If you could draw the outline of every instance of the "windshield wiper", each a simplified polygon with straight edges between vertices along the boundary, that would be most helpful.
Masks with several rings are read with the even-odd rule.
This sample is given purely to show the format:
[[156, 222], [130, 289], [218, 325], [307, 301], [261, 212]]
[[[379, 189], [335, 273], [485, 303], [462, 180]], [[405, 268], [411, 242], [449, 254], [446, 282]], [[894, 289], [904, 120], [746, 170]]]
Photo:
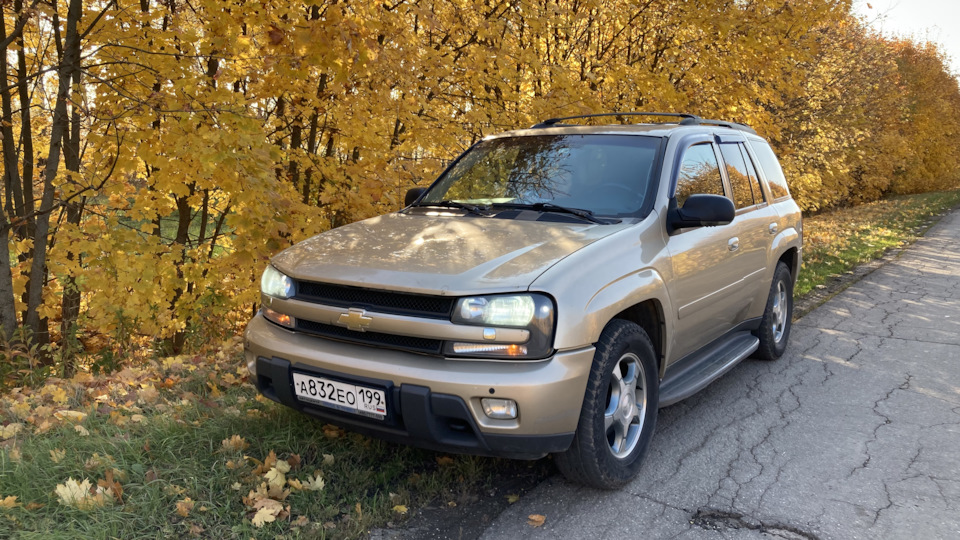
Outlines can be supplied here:
[[420, 207], [437, 207], [456, 208], [465, 210], [473, 214], [484, 216], [491, 216], [490, 212], [484, 209], [479, 206], [467, 204], [451, 200], [444, 200], [437, 202], [422, 202], [413, 206]]
[[592, 211], [584, 209], [574, 208], [562, 206], [546, 202], [540, 202], [527, 204], [517, 203], [495, 203], [495, 206], [510, 208], [530, 209], [543, 212], [550, 212], [571, 214], [590, 222], [600, 224], [608, 224], [617, 222], [620, 220], [607, 220], [598, 218], [594, 216]]

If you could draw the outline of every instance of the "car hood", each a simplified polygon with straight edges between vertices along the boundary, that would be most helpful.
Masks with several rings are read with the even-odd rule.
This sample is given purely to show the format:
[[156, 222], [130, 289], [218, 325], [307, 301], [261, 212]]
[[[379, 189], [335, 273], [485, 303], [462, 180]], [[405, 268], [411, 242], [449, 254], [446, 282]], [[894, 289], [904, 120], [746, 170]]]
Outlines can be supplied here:
[[297, 279], [428, 294], [455, 295], [524, 290], [544, 271], [565, 257], [597, 240], [629, 226], [625, 223], [605, 225], [586, 223], [566, 223], [531, 221], [452, 215], [412, 215], [393, 213], [361, 221], [326, 232], [299, 243], [275, 256], [272, 262], [280, 271]]

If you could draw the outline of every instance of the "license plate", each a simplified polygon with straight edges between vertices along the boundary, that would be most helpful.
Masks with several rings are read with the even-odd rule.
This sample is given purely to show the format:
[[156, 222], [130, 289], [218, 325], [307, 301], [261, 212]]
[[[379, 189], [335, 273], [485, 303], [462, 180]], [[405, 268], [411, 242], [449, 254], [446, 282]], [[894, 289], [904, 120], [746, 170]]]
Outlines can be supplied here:
[[293, 382], [295, 395], [302, 401], [333, 408], [342, 411], [383, 420], [386, 415], [386, 405], [385, 392], [381, 390], [298, 373], [293, 373]]

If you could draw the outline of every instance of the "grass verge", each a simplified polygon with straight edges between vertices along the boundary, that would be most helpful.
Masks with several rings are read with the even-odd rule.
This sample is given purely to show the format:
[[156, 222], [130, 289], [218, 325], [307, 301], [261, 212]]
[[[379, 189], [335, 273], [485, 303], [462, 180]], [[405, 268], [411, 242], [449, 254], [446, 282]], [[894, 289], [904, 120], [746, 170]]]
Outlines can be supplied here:
[[931, 218], [960, 205], [960, 191], [947, 191], [895, 197], [851, 208], [839, 209], [804, 219], [804, 241], [803, 264], [795, 290], [795, 296], [801, 296], [825, 284], [828, 280], [849, 271], [858, 265], [880, 257], [889, 249], [899, 247], [911, 243], [924, 233], [931, 223]]
[[400, 524], [412, 509], [433, 500], [453, 507], [490, 490], [498, 474], [541, 477], [546, 464], [440, 454], [381, 442], [325, 425], [257, 396], [245, 375], [237, 340], [232, 340], [222, 350], [204, 355], [166, 359], [104, 377], [79, 376], [69, 380], [49, 379], [42, 388], [18, 390], [0, 398], [3, 423], [0, 439], [0, 538], [354, 538], [373, 528]]

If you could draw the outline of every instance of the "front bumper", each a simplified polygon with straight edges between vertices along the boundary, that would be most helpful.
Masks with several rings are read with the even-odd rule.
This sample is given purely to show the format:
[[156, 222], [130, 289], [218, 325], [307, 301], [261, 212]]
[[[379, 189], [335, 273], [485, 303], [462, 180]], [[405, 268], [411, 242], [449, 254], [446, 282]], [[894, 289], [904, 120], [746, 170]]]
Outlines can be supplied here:
[[[248, 326], [245, 338], [246, 361], [255, 368], [257, 389], [267, 397], [297, 410], [339, 426], [382, 439], [435, 450], [513, 458], [536, 458], [568, 448], [577, 426], [587, 379], [594, 355], [593, 347], [558, 353], [550, 359], [541, 361], [478, 361], [452, 360], [332, 341], [282, 329], [257, 315]], [[293, 395], [291, 374], [294, 370], [385, 389], [388, 401], [388, 417], [383, 420], [375, 420], [300, 401]], [[518, 402], [519, 418], [511, 420], [495, 420], [484, 415], [480, 401], [484, 397], [510, 398]]]

